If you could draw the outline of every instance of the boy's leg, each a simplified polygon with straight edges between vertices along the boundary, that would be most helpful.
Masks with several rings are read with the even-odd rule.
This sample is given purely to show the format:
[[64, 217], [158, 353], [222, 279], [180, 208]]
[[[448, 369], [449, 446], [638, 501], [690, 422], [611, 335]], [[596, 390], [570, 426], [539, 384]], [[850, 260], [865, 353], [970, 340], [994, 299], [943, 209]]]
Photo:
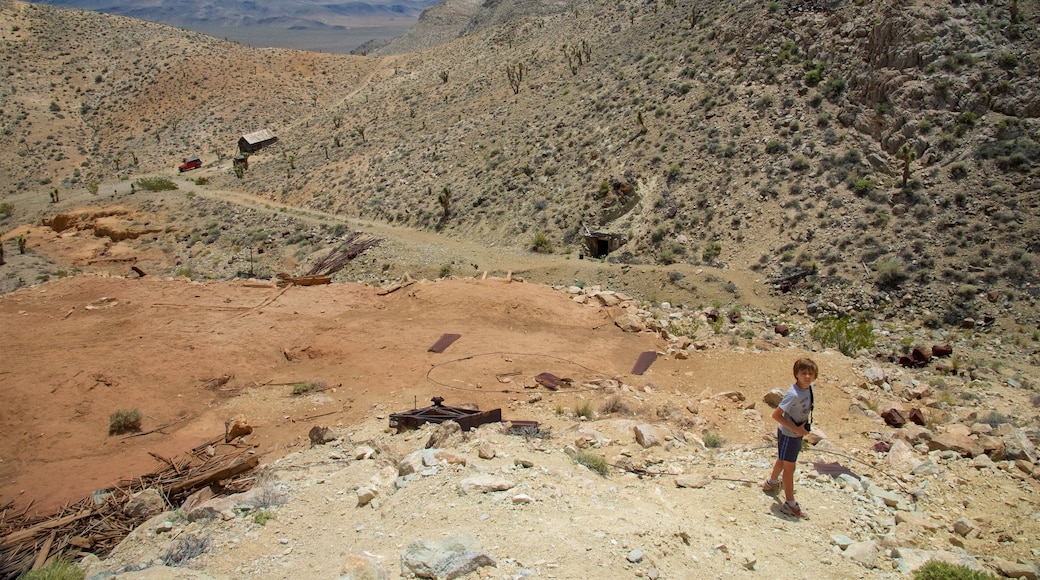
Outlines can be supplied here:
[[774, 464], [772, 471], [769, 477], [769, 479], [774, 481], [779, 480], [783, 466], [785, 462], [779, 459], [777, 459]]
[[782, 463], [782, 484], [785, 496], [785, 500], [789, 502], [794, 501], [794, 493], [793, 488], [794, 474], [796, 466], [796, 462], [782, 461], [778, 461], [778, 463]]

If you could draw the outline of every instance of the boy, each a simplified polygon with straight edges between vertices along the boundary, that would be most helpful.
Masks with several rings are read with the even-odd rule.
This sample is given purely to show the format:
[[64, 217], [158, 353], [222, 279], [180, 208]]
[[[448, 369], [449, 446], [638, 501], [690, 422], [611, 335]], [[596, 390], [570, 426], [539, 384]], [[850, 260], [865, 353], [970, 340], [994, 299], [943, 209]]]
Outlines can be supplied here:
[[793, 370], [795, 381], [772, 414], [772, 418], [778, 423], [778, 458], [773, 467], [770, 477], [763, 483], [762, 488], [766, 493], [773, 494], [777, 493], [781, 486], [781, 480], [777, 478], [782, 475], [782, 485], [786, 500], [779, 508], [781, 512], [800, 518], [807, 517], [794, 498], [793, 482], [797, 459], [802, 446], [802, 438], [809, 433], [808, 428], [813, 405], [812, 385], [818, 375], [818, 367], [812, 359], [800, 358], [794, 364]]

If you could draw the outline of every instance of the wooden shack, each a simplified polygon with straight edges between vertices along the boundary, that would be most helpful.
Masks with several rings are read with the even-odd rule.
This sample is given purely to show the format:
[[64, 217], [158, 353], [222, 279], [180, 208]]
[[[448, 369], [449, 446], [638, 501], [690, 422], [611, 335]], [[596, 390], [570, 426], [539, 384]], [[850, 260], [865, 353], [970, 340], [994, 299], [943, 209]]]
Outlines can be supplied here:
[[627, 235], [621, 234], [589, 231], [587, 229], [584, 237], [589, 255], [594, 258], [604, 258], [610, 253], [615, 251], [627, 242]]
[[238, 148], [241, 153], [253, 153], [278, 141], [278, 139], [268, 128], [243, 135], [238, 141]]

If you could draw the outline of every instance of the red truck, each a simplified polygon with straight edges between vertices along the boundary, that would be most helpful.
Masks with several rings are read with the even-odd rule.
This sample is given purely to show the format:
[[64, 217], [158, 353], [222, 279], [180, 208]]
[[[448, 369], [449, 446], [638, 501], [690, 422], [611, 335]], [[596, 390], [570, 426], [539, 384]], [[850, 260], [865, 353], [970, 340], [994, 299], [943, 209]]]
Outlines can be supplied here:
[[179, 172], [183, 172], [199, 168], [203, 165], [201, 161], [198, 157], [188, 158], [183, 160], [185, 161], [178, 167]]

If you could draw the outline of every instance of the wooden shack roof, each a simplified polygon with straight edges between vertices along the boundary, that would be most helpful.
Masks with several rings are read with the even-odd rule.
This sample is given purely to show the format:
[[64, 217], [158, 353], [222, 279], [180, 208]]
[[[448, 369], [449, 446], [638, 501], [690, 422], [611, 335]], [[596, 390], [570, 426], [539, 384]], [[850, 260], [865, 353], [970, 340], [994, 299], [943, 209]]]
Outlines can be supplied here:
[[272, 140], [276, 138], [274, 134], [269, 129], [264, 129], [243, 135], [241, 138], [250, 144], [254, 144]]

